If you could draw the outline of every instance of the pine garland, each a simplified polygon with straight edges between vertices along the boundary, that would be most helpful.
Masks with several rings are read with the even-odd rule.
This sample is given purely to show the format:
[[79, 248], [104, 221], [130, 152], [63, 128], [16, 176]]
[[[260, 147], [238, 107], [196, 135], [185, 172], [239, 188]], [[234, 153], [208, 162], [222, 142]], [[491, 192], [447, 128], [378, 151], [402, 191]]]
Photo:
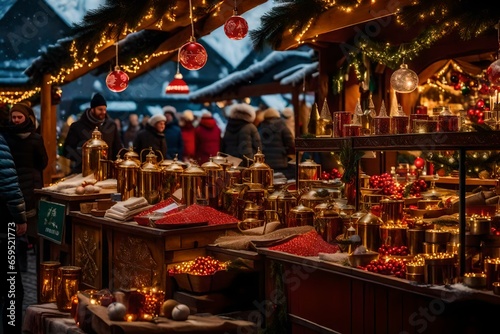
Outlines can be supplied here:
[[357, 175], [358, 169], [358, 165], [361, 158], [363, 157], [364, 153], [363, 151], [354, 150], [352, 147], [351, 141], [347, 140], [343, 142], [342, 141], [339, 157], [341, 164], [344, 168], [344, 172], [341, 179], [344, 183], [348, 183], [355, 179]]
[[[489, 175], [496, 174], [496, 167], [500, 162], [500, 152], [490, 151], [477, 151], [479, 152], [466, 153], [466, 163], [465, 161], [466, 175], [469, 177], [481, 177], [481, 173], [485, 172]], [[455, 151], [451, 152], [431, 151], [432, 152], [424, 151], [421, 156], [426, 160], [433, 163], [436, 169], [444, 168], [446, 174], [459, 170], [459, 151]]]

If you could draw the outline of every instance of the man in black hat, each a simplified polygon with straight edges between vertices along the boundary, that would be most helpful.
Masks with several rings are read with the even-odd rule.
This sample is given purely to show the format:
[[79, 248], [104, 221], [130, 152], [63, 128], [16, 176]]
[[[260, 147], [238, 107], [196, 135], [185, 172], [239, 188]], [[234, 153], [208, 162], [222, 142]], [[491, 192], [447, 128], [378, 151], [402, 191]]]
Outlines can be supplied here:
[[107, 102], [101, 94], [97, 93], [93, 96], [90, 104], [90, 108], [83, 113], [79, 120], [71, 124], [68, 133], [64, 142], [63, 155], [71, 160], [71, 169], [72, 173], [82, 173], [82, 145], [91, 138], [93, 131], [97, 128], [101, 133], [101, 139], [107, 143], [109, 148], [108, 158], [112, 160], [116, 157], [119, 151], [123, 146], [116, 124], [107, 114]]

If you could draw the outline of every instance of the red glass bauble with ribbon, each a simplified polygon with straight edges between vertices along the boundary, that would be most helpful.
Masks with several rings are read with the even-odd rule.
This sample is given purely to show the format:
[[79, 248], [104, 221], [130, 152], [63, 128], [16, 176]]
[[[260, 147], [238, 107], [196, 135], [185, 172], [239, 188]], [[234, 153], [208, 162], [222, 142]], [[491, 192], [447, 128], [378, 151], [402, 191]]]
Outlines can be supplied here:
[[106, 84], [109, 90], [113, 91], [114, 92], [121, 92], [125, 90], [128, 86], [129, 84], [129, 78], [127, 74], [119, 69], [118, 65], [114, 71], [110, 72], [106, 78]]
[[486, 73], [487, 76], [489, 81], [492, 86], [496, 86], [500, 85], [500, 59], [499, 59], [495, 61], [487, 68]]
[[202, 68], [206, 64], [207, 60], [207, 53], [204, 47], [200, 44], [196, 42], [192, 41], [185, 44], [180, 48], [179, 53], [179, 63], [185, 68], [189, 70], [198, 70]]
[[249, 29], [247, 21], [242, 17], [238, 15], [233, 15], [225, 22], [224, 27], [224, 31], [227, 37], [234, 40], [240, 40], [244, 38], [247, 34]]

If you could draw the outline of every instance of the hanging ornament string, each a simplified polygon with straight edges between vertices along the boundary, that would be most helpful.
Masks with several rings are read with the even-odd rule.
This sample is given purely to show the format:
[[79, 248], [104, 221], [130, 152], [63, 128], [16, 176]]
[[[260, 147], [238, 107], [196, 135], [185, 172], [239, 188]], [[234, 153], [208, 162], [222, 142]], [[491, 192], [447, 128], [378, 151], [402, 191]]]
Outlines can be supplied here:
[[118, 46], [119, 42], [117, 39], [116, 46], [116, 61], [114, 71], [110, 72], [106, 78], [106, 84], [109, 90], [116, 92], [122, 92], [128, 87], [129, 83], [129, 77], [125, 72], [121, 71], [119, 66], [118, 59]]
[[190, 41], [186, 43], [180, 48], [179, 53], [179, 63], [185, 68], [189, 70], [199, 70], [206, 64], [207, 60], [207, 53], [205, 49], [201, 44], [197, 43], [194, 36], [195, 32], [194, 27], [194, 20], [192, 8], [191, 0], [189, 0], [190, 11], [191, 27], [191, 34]]
[[246, 20], [242, 17], [238, 15], [237, 5], [235, 0], [234, 5], [233, 15], [225, 22], [224, 27], [224, 31], [227, 37], [233, 40], [241, 40], [247, 35], [248, 31], [248, 24]]
[[411, 93], [417, 88], [419, 79], [417, 74], [409, 68], [404, 62], [405, 54], [406, 52], [403, 47], [403, 43], [400, 46], [400, 53], [402, 56], [402, 63], [399, 69], [395, 71], [391, 76], [390, 81], [391, 86], [396, 92], [403, 93]]
[[173, 80], [170, 82], [166, 88], [166, 93], [169, 94], [188, 94], [189, 92], [189, 87], [185, 81], [184, 82], [183, 77], [180, 72], [179, 61], [177, 63], [177, 71], [175, 75]]

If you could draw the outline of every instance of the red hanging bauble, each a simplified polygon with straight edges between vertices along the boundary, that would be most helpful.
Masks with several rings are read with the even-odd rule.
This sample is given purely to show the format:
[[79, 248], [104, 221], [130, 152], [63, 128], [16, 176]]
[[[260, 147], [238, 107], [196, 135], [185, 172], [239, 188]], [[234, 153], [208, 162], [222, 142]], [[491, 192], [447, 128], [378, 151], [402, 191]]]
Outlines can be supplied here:
[[487, 76], [489, 81], [492, 86], [496, 86], [500, 85], [500, 59], [499, 59], [490, 64], [490, 65], [487, 70], [486, 73]]
[[185, 81], [184, 82], [182, 74], [178, 72], [179, 73], [176, 73], [173, 80], [167, 85], [166, 89], [166, 93], [169, 94], [188, 94], [189, 92], [189, 87]]
[[235, 40], [240, 40], [244, 38], [247, 34], [249, 29], [247, 21], [241, 16], [235, 14], [229, 18], [227, 20], [224, 25], [224, 31], [228, 38]]
[[425, 164], [425, 160], [422, 158], [421, 157], [417, 157], [416, 159], [415, 157], [414, 164], [417, 169], [421, 169], [423, 168]]
[[200, 44], [194, 41], [190, 41], [182, 46], [179, 51], [179, 63], [185, 68], [189, 70], [198, 70], [202, 68], [206, 64], [207, 60], [207, 53], [204, 47]]
[[106, 78], [106, 84], [109, 90], [110, 90], [114, 92], [121, 92], [125, 90], [128, 86], [129, 83], [129, 79], [128, 75], [124, 72], [120, 70], [119, 66], [116, 66], [114, 71], [110, 72]]

